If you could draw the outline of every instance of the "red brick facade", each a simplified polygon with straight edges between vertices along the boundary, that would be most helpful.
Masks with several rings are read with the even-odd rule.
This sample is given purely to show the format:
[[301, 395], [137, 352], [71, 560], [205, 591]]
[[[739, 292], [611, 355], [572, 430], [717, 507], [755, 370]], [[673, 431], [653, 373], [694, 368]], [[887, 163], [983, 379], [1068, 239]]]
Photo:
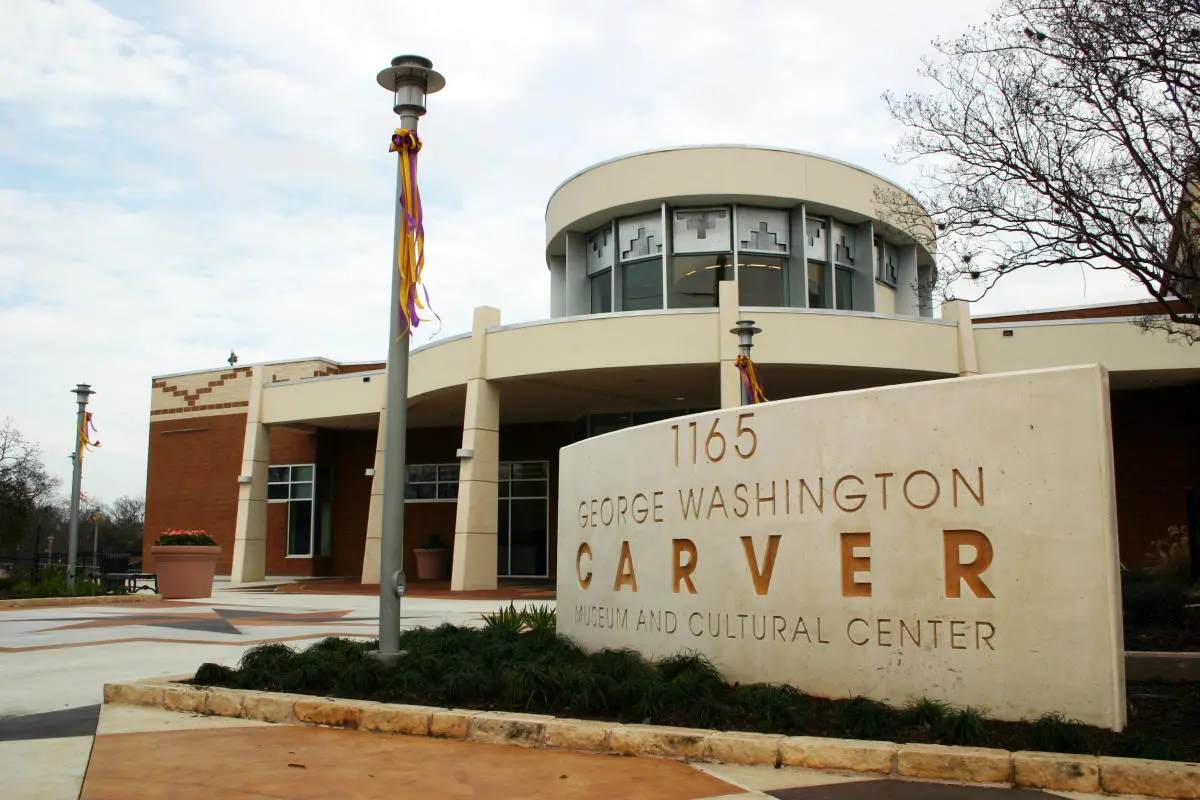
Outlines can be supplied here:
[[[1195, 420], [1200, 404], [1200, 385], [1174, 388], [1114, 392], [1112, 398], [1114, 452], [1122, 562], [1131, 567], [1142, 564], [1155, 539], [1165, 534], [1168, 527], [1185, 524], [1185, 488], [1200, 485], [1200, 427]], [[145, 539], [147, 569], [154, 568], [147, 549], [162, 531], [176, 527], [206, 529], [223, 548], [217, 572], [230, 574], [238, 493], [236, 479], [240, 469], [246, 417], [242, 413], [188, 419], [175, 416], [150, 423]], [[286, 556], [287, 503], [268, 503], [266, 571], [268, 575], [315, 576], [357, 576], [361, 574], [372, 479], [366, 472], [374, 463], [376, 436], [375, 430], [333, 430], [303, 431], [276, 427], [270, 432], [271, 464], [318, 464], [329, 472], [332, 496], [332, 536], [329, 556], [291, 559]], [[504, 426], [499, 442], [502, 461], [546, 460], [550, 465], [550, 573], [555, 573], [558, 465], [558, 450], [571, 442], [571, 425], [563, 422]], [[434, 533], [453, 546], [456, 504], [452, 502], [417, 502], [405, 504], [405, 570], [413, 576], [416, 570], [414, 551]], [[406, 456], [409, 463], [455, 463], [462, 436], [458, 428], [410, 429]]]
[[1200, 386], [1112, 392], [1113, 436], [1121, 559], [1127, 568], [1143, 565], [1155, 539], [1166, 535], [1168, 527], [1187, 524], [1185, 489], [1200, 486]]

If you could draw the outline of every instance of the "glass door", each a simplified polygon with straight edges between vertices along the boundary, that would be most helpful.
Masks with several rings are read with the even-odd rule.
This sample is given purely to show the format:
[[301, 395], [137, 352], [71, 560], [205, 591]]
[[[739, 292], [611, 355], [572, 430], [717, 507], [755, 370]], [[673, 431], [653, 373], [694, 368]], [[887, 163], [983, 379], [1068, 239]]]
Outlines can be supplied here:
[[499, 470], [498, 550], [498, 575], [514, 577], [548, 577], [549, 533], [549, 464], [545, 461], [526, 461], [522, 462], [501, 462]]

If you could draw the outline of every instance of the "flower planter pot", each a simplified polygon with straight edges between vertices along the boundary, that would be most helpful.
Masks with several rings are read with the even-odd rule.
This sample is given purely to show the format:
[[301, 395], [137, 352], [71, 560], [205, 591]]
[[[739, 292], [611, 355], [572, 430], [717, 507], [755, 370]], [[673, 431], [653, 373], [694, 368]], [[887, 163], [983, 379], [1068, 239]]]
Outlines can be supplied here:
[[205, 598], [211, 596], [216, 563], [221, 550], [220, 546], [183, 546], [155, 545], [149, 549], [154, 559], [159, 591], [164, 599]]
[[417, 579], [422, 580], [444, 580], [449, 578], [451, 548], [418, 548], [414, 550], [417, 562]]

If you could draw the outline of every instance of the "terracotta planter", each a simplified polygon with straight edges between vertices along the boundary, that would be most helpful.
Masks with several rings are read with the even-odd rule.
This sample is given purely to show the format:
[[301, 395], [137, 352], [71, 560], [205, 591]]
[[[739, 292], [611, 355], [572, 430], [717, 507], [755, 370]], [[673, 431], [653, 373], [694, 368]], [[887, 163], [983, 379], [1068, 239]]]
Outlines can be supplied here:
[[418, 548], [414, 550], [417, 562], [417, 579], [422, 580], [444, 580], [449, 579], [451, 548]]
[[211, 596], [217, 558], [221, 551], [220, 546], [181, 546], [155, 545], [149, 548], [154, 560], [159, 592], [166, 599], [206, 598]]

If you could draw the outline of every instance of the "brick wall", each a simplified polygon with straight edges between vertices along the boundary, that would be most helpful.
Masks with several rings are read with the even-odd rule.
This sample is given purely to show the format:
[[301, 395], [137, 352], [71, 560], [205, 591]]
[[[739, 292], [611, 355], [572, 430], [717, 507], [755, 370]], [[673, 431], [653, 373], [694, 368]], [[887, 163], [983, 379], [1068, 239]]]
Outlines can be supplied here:
[[149, 432], [145, 521], [143, 551], [145, 569], [154, 569], [149, 548], [163, 531], [174, 528], [202, 529], [207, 531], [222, 548], [217, 567], [218, 574], [229, 574], [231, 570], [238, 490], [236, 479], [240, 470], [245, 431], [246, 417], [244, 413], [199, 416], [173, 416], [151, 421]]
[[372, 480], [364, 471], [373, 465], [377, 436], [376, 431], [343, 431], [323, 430], [318, 433], [318, 448], [321, 455], [321, 464], [329, 470], [332, 483], [332, 506], [331, 574], [342, 576], [354, 576], [361, 575]]
[[1196, 422], [1200, 407], [1200, 385], [1159, 389], [1120, 391], [1112, 393], [1113, 435], [1121, 560], [1128, 567], [1142, 566], [1154, 540], [1166, 534], [1168, 527], [1186, 524], [1185, 488], [1200, 487], [1200, 425]]

